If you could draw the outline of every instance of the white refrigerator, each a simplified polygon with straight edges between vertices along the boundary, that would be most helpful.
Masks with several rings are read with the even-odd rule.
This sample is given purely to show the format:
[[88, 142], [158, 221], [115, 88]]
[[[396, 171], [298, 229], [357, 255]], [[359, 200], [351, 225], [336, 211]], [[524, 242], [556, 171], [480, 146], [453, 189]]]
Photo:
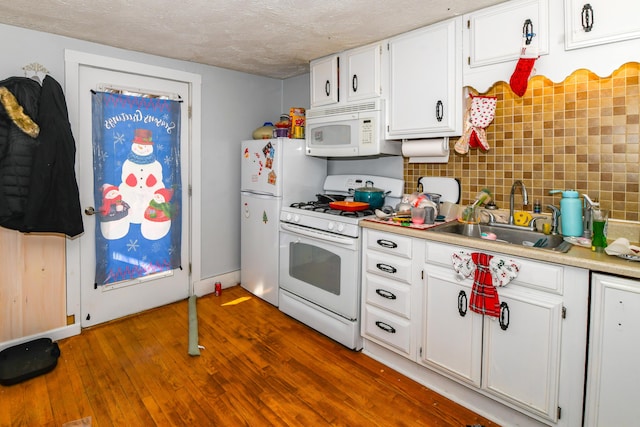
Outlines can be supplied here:
[[278, 138], [266, 140], [248, 140], [241, 143], [241, 286], [257, 296], [278, 307], [279, 277], [278, 273], [279, 261], [279, 216], [281, 207], [292, 203], [313, 200], [316, 194], [320, 193], [327, 173], [327, 159], [305, 156], [305, 140], [301, 139]]

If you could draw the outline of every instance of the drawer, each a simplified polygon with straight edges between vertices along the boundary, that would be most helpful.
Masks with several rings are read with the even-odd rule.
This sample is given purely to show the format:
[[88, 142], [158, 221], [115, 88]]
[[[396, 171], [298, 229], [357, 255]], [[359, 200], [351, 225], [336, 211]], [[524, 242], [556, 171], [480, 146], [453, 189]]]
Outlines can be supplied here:
[[367, 249], [370, 249], [399, 256], [410, 259], [412, 258], [412, 242], [411, 238], [388, 233], [381, 232], [374, 230], [367, 230]]
[[367, 272], [376, 274], [399, 281], [411, 284], [412, 260], [388, 255], [379, 252], [368, 250], [365, 254], [365, 263]]
[[408, 320], [400, 318], [370, 305], [366, 305], [363, 322], [363, 333], [366, 337], [371, 338], [381, 343], [391, 347], [397, 351], [406, 355], [411, 355], [411, 325]]
[[365, 299], [366, 303], [376, 306], [405, 318], [410, 319], [411, 286], [407, 284], [394, 281], [372, 274], [366, 274], [365, 293]]
[[563, 294], [564, 278], [564, 266], [524, 258], [516, 257], [504, 254], [432, 242], [426, 243], [425, 260], [428, 263], [441, 265], [447, 267], [452, 268], [452, 259], [451, 257], [454, 252], [462, 251], [470, 253], [476, 252], [484, 252], [502, 258], [515, 261], [519, 265], [520, 269], [518, 275], [509, 285], [520, 285], [551, 292], [559, 294]]

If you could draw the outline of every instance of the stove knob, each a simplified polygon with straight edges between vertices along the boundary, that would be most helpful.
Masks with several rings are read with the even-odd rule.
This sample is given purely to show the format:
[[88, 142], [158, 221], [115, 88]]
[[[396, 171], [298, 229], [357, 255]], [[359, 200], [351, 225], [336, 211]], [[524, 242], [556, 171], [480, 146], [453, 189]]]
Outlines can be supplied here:
[[345, 228], [345, 225], [343, 223], [339, 223], [338, 226], [338, 230], [339, 232], [343, 232]]
[[291, 221], [292, 218], [292, 214], [290, 213], [286, 213], [285, 220], [287, 221]]
[[327, 227], [328, 230], [333, 230], [335, 225], [333, 222], [328, 222]]

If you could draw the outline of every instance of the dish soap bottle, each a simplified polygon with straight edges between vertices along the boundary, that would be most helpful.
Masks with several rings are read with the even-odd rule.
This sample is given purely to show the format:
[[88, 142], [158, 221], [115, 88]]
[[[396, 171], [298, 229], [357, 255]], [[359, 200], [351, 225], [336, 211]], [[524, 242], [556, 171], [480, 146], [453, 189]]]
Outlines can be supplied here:
[[562, 236], [581, 237], [583, 233], [582, 203], [579, 197], [579, 193], [574, 190], [551, 190], [549, 194], [562, 193], [562, 198], [560, 202], [560, 213]]

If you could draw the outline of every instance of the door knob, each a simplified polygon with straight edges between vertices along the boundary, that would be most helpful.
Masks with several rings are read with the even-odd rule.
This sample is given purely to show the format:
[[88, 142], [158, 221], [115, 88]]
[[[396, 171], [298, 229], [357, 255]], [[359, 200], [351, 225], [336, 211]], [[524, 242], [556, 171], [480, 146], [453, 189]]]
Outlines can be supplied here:
[[90, 216], [91, 215], [95, 215], [95, 210], [93, 206], [88, 206], [90, 207], [85, 208], [85, 214]]

